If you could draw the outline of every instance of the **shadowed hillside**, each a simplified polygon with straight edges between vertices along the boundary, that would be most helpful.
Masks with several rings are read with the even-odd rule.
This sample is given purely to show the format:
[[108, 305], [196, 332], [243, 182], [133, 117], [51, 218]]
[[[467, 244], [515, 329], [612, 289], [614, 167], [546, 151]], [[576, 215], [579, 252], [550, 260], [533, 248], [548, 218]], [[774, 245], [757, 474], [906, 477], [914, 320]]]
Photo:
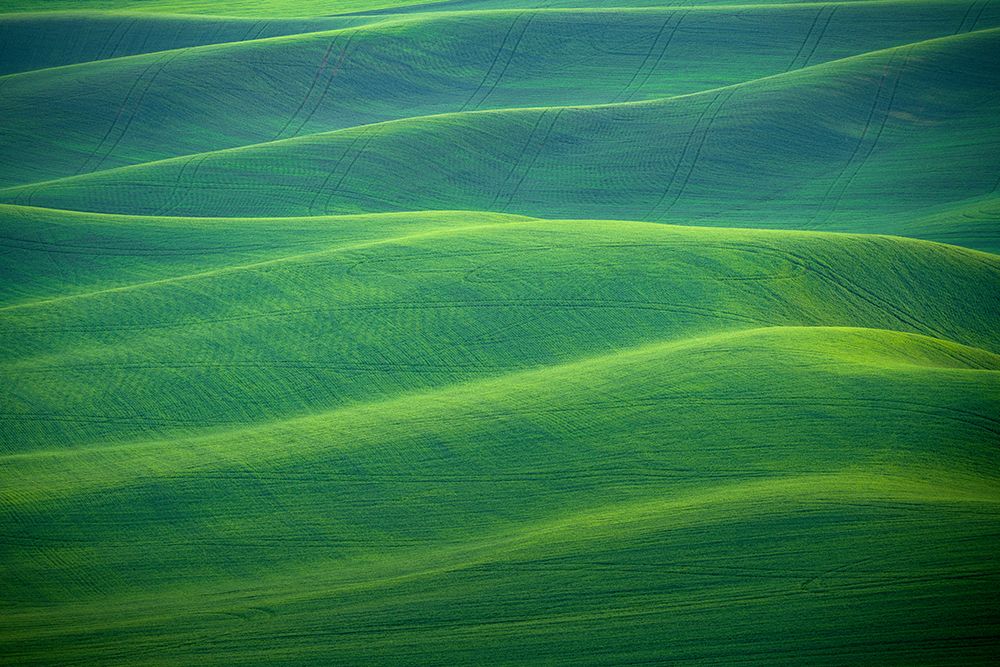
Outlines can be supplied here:
[[[7, 129], [0, 141], [0, 185], [70, 176], [160, 159], [429, 114], [512, 108], [619, 103], [688, 94], [947, 34], [1000, 25], [1000, 4], [970, 21], [963, 6], [947, 2], [898, 6], [907, 10], [889, 13], [878, 3], [812, 6], [601, 11], [474, 12], [371, 18], [372, 24], [329, 30], [361, 19], [322, 19], [309, 22], [256, 21], [254, 30], [292, 31], [297, 25], [305, 34], [251, 39], [244, 21], [197, 19], [151, 19], [141, 15], [117, 17], [98, 24], [103, 31], [81, 30], [94, 20], [90, 15], [0, 22], [10, 34], [7, 50], [24, 58], [53, 59], [65, 55], [62, 39], [46, 48], [38, 34], [86, 35], [89, 42], [73, 48], [106, 48], [103, 33], [119, 30], [137, 40], [149, 37], [223, 40], [223, 33], [245, 41], [168, 50], [130, 58], [118, 58], [0, 78]], [[240, 109], [240, 123], [232, 123], [233, 109]]]
[[[36, 14], [0, 14], [0, 75], [9, 75], [28, 71], [212, 44], [231, 43], [313, 31], [341, 28], [366, 22], [363, 18], [336, 17], [306, 20], [289, 20], [234, 18], [200, 18], [179, 15], [76, 13], [40, 13]], [[53, 95], [53, 104], [59, 100]]]
[[[1000, 126], [995, 112], [1000, 81], [1000, 31], [988, 30], [883, 50], [714, 90], [647, 102], [445, 114], [376, 124], [110, 170], [0, 191], [0, 197], [8, 202], [117, 213], [217, 216], [278, 216], [457, 208], [553, 217], [600, 217], [721, 225], [742, 223], [754, 226], [891, 233], [903, 230], [933, 239], [935, 226], [915, 230], [908, 222], [970, 198], [994, 195], [997, 184]], [[949, 241], [961, 243], [962, 216], [955, 217]], [[993, 236], [984, 244], [972, 235], [966, 243], [992, 250]]]

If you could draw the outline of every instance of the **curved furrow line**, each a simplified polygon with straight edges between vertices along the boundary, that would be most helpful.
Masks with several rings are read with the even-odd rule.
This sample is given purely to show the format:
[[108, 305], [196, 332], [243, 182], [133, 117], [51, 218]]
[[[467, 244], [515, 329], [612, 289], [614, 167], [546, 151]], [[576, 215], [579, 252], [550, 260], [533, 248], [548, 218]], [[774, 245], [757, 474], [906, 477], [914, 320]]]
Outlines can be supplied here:
[[787, 251], [788, 256], [798, 260], [802, 266], [830, 284], [839, 290], [851, 295], [875, 308], [888, 314], [901, 324], [915, 332], [948, 341], [948, 337], [933, 327], [911, 317], [897, 305], [888, 302], [857, 281], [848, 280], [842, 277], [838, 271], [825, 262], [815, 256], [807, 257], [791, 251]]
[[45, 67], [0, 75], [0, 86], [10, 79], [35, 76], [41, 73], [61, 71], [71, 72], [96, 67], [119, 65], [125, 62], [158, 56], [162, 57], [177, 52], [190, 51], [196, 54], [217, 52], [221, 50], [251, 48], [259, 47], [263, 43], [280, 43], [301, 40], [305, 38], [335, 37], [339, 34], [367, 30], [377, 31], [387, 25], [403, 22], [416, 23], [434, 19], [419, 17], [406, 18], [386, 17], [385, 20], [333, 28], [326, 27], [315, 30], [259, 37], [271, 22], [264, 20], [253, 39], [203, 43], [191, 46], [184, 46], [98, 59]]
[[[717, 95], [721, 92], [750, 86], [784, 77], [794, 77], [819, 68], [833, 68], [839, 65], [886, 54], [894, 57], [898, 52], [919, 46], [957, 38], [946, 37], [932, 39], [851, 56], [787, 72], [761, 77], [697, 92], [639, 101], [595, 104], [536, 107], [514, 107], [499, 109], [447, 112], [402, 118], [326, 131], [322, 131], [276, 140], [257, 142], [245, 145], [159, 159], [72, 176], [68, 176], [0, 188], [0, 192], [16, 192], [17, 199], [14, 203], [31, 206], [31, 197], [25, 194], [30, 190], [53, 184], [85, 178], [98, 174], [118, 172], [177, 161], [197, 155], [217, 155], [254, 149], [265, 146], [306, 140], [385, 125], [402, 124], [419, 120], [477, 114], [504, 114], [546, 109], [591, 110], [648, 106], [710, 95]], [[877, 109], [878, 99], [874, 99], [871, 111], [873, 117]], [[992, 28], [976, 32], [1000, 32], [1000, 28]], [[888, 76], [889, 69], [883, 69], [884, 76]]]
[[[34, 156], [8, 168], [0, 197], [0, 469], [0, 654], [25, 663], [479, 663], [986, 662], [994, 653], [1000, 503], [1000, 256], [883, 233], [992, 241], [993, 212], [978, 191], [1000, 187], [990, 112], [1000, 27], [970, 36], [981, 19], [1000, 20], [995, 1], [905, 0], [805, 3], [764, 16], [759, 5], [609, 7], [626, 0], [577, 2], [597, 9], [536, 7], [462, 12], [463, 7], [530, 5], [534, 0], [444, 0], [444, 4], [345, 28], [257, 39], [299, 23], [214, 20], [180, 36], [188, 22], [175, 16], [153, 37], [139, 17], [110, 17], [60, 54], [24, 54], [11, 67], [142, 48], [242, 36], [244, 41], [169, 50], [93, 73], [58, 72], [3, 88], [24, 112], [5, 153], [36, 145]], [[51, 122], [33, 123], [26, 100], [57, 98]], [[275, 7], [230, 0], [257, 16]], [[229, 46], [286, 39], [282, 48]], [[613, 61], [586, 45], [593, 34]], [[807, 225], [865, 232], [807, 232]], [[835, 58], [895, 41], [907, 44]]]
[[[883, 334], [906, 337], [916, 336], [945, 347], [954, 343], [920, 335], [873, 329], [833, 327], [763, 326], [675, 339], [661, 340], [623, 349], [604, 350], [581, 358], [524, 368], [502, 369], [506, 372], [488, 377], [460, 380], [452, 384], [422, 388], [397, 395], [334, 407], [316, 414], [283, 416], [264, 424], [236, 424], [232, 434], [281, 428], [322, 418], [326, 422], [340, 414], [383, 409], [392, 416], [391, 406], [415, 399], [430, 399], [450, 395], [467, 395], [478, 390], [522, 383], [530, 387], [539, 381], [588, 372], [610, 365], [628, 365], [667, 355], [692, 353], [702, 349], [722, 355], [731, 353], [724, 343], [738, 343], [787, 332], [820, 336], [835, 332], [861, 332], [874, 335]], [[892, 410], [955, 421], [989, 433], [991, 437], [1000, 437], [1000, 419], [982, 412], [954, 406], [929, 404], [923, 401], [872, 396], [858, 397], [807, 393], [765, 397], [756, 392], [743, 396], [712, 396], [667, 391], [629, 398], [629, 405], [649, 407], [665, 403], [684, 402], [694, 406], [707, 402], [718, 405], [733, 405], [786, 408], [796, 404], [833, 408], [863, 408], [873, 410]], [[568, 405], [535, 407], [534, 412], [555, 414], [578, 411], [582, 407], [607, 409], [622, 405], [620, 400], [610, 398], [578, 401]], [[42, 456], [75, 457], [86, 453], [78, 449], [60, 450], [51, 450], [4, 454], [0, 457], [8, 460], [37, 458]], [[490, 422], [518, 415], [518, 408], [495, 406], [490, 410], [468, 415], [470, 419]], [[148, 444], [145, 440], [116, 444], [99, 450], [141, 448]], [[143, 418], [135, 415], [89, 415], [99, 421]], [[416, 425], [423, 421], [433, 423], [435, 416], [419, 418], [409, 413], [401, 423]], [[37, 418], [71, 418], [75, 415], [40, 414]], [[391, 426], [392, 419], [382, 422]]]
[[[677, 303], [649, 300], [573, 299], [520, 298], [499, 300], [467, 300], [404, 302], [395, 301], [353, 305], [289, 308], [229, 316], [136, 324], [49, 326], [17, 326], [18, 332], [35, 334], [54, 333], [118, 333], [127, 331], [142, 332], [149, 330], [163, 331], [198, 326], [223, 324], [268, 319], [281, 319], [290, 316], [337, 313], [355, 313], [399, 311], [447, 311], [458, 309], [510, 312], [517, 309], [532, 309], [614, 311], [643, 311], [659, 313], [681, 314], [748, 325], [755, 329], [771, 325], [769, 320], [719, 308], [704, 308], [686, 303]], [[94, 296], [147, 286], [149, 284], [139, 284], [50, 299], [44, 303]], [[180, 278], [155, 281], [163, 283], [183, 282], [193, 275]], [[227, 268], [209, 272], [227, 273]], [[237, 270], [245, 267], [232, 267]]]

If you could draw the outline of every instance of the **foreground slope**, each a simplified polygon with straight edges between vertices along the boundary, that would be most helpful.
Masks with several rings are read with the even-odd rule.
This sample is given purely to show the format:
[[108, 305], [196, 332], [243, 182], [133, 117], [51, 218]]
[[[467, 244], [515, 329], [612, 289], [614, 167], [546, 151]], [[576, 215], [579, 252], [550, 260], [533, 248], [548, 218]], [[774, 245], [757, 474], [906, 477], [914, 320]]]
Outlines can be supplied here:
[[5, 456], [4, 611], [0, 637], [5, 655], [19, 662], [97, 659], [107, 662], [355, 662], [362, 660], [423, 663], [548, 661], [569, 664], [664, 660], [842, 663], [988, 660], [997, 629], [993, 607], [1000, 588], [994, 549], [1000, 497], [997, 452], [1000, 357], [983, 351], [912, 334], [856, 329], [778, 327], [638, 347], [572, 363], [215, 435]]

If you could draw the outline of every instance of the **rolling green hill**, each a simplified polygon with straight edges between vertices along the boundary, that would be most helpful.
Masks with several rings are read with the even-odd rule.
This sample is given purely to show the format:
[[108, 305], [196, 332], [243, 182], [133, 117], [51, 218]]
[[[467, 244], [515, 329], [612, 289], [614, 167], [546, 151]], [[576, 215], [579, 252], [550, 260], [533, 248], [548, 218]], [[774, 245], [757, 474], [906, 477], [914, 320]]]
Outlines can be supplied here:
[[[990, 29], [891, 48], [706, 91], [642, 102], [457, 112], [384, 122], [99, 171], [0, 190], [0, 201], [79, 210], [149, 215], [282, 216], [460, 208], [563, 218], [593, 217], [686, 223], [910, 234], [934, 240], [938, 226], [916, 227], [911, 222], [976, 198], [996, 196], [1000, 164], [1000, 122], [995, 111], [1000, 100], [1000, 29]], [[994, 251], [997, 238], [982, 239], [979, 228], [964, 236], [964, 217], [954, 216], [947, 240]], [[118, 139], [108, 139], [109, 149], [90, 152], [83, 164], [101, 165]], [[45, 151], [38, 158], [55, 163], [60, 153]], [[173, 113], [169, 104], [157, 112]]]
[[756, 4], [497, 0], [266, 2], [12, 0], [0, 16], [0, 600], [0, 664], [996, 664], [1000, 650], [1000, 1], [915, 0]]
[[[1000, 263], [991, 255], [924, 243], [865, 236], [681, 228], [630, 222], [546, 221], [461, 213], [407, 214], [290, 220], [150, 220], [13, 209], [12, 232], [26, 238], [12, 262], [27, 274], [12, 281], [22, 288], [0, 310], [0, 332], [9, 343], [2, 355], [10, 401], [3, 442], [17, 443], [17, 451], [45, 448], [55, 441], [90, 444], [197, 429], [207, 424], [231, 426], [286, 417], [375, 398], [590, 356], [603, 351], [720, 332], [772, 326], [844, 326], [907, 331], [1000, 352], [995, 316], [1000, 310]], [[82, 253], [88, 263], [82, 279], [50, 265], [52, 252]]]
[[[277, 36], [348, 27], [367, 21], [361, 18], [335, 17], [306, 20], [204, 18], [180, 15], [82, 13], [0, 14], [0, 76], [36, 70], [142, 54], [189, 48], [209, 44], [235, 43]], [[53, 103], [60, 98], [53, 96]]]
[[[678, 0], [674, 2], [663, 2], [659, 0], [262, 0], [157, 0], [27, 0], [9, 0], [5, 5], [6, 12], [58, 11], [86, 9], [114, 12], [131, 11], [238, 16], [260, 16], [264, 17], [385, 14], [390, 13], [420, 13], [437, 11], [491, 9], [582, 8], [644, 8], [662, 6], [739, 6], [731, 0]], [[746, 5], [777, 4], [795, 4], [801, 0], [767, 0]]]
[[[307, 24], [302, 34], [167, 50], [129, 58], [115, 58], [0, 78], [0, 109], [9, 122], [0, 143], [0, 185], [16, 185], [192, 154], [426, 115], [494, 109], [635, 102], [689, 94], [953, 33], [1000, 26], [1000, 3], [969, 20], [966, 7], [950, 2], [923, 3], [890, 21], [880, 3], [850, 3], [828, 7], [800, 6], [603, 11], [484, 11], [380, 18], [367, 25], [330, 30], [332, 18]], [[51, 19], [7, 23], [20, 42], [38, 43], [38, 33], [75, 34], [93, 18], [88, 15], [59, 19], [68, 27], [56, 30]], [[185, 36], [246, 30], [244, 22], [187, 19]], [[155, 35], [172, 37], [177, 20], [151, 20], [138, 15], [107, 22], [114, 27], [133, 21]], [[304, 22], [257, 22], [260, 27], [288, 31]], [[611, 119], [630, 116], [631, 106], [602, 112]], [[609, 127], [605, 140], [619, 140], [624, 127]], [[233, 108], [240, 109], [241, 123], [231, 123]], [[462, 123], [481, 124], [477, 117], [460, 116]], [[66, 51], [53, 44], [49, 60]], [[514, 134], [509, 143], [527, 140]], [[129, 31], [139, 40], [140, 27]]]

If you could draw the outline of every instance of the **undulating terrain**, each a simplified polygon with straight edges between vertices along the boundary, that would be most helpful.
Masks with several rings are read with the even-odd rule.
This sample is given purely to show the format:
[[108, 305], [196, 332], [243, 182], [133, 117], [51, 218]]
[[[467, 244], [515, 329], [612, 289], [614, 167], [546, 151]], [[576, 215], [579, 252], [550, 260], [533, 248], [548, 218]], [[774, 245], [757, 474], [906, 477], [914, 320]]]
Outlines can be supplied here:
[[873, 0], [736, 4], [706, 0], [5, 0], [0, 15], [0, 664], [80, 664], [997, 664], [1000, 651], [1000, 0]]

